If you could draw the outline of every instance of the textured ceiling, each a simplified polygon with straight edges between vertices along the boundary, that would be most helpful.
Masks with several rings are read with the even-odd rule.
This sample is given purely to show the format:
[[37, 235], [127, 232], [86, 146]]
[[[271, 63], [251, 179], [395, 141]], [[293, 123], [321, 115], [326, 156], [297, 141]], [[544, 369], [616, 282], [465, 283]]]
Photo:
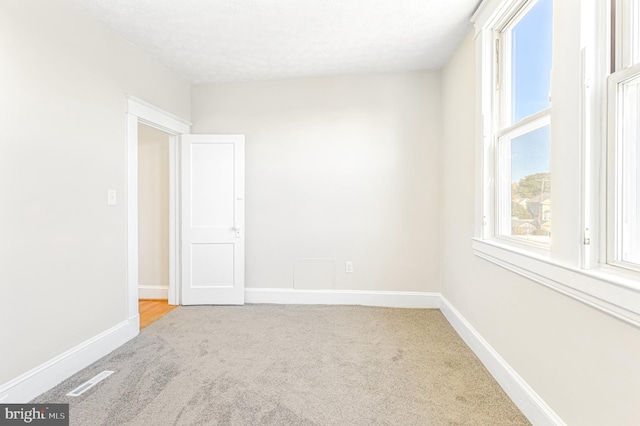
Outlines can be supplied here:
[[469, 19], [479, 0], [75, 0], [117, 32], [186, 79], [194, 83], [262, 80], [297, 77], [429, 69], [442, 67], [470, 27]]

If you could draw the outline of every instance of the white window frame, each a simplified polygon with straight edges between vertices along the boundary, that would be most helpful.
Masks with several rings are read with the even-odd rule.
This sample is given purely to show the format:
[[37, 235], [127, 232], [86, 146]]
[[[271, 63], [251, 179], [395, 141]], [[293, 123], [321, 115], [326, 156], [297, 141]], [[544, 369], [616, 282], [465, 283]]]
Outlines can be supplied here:
[[485, 39], [482, 56], [491, 59], [481, 63], [483, 70], [480, 80], [483, 93], [482, 118], [484, 140], [481, 148], [483, 160], [479, 166], [483, 171], [483, 208], [481, 238], [543, 255], [548, 255], [550, 245], [527, 240], [511, 235], [511, 198], [510, 185], [500, 181], [500, 177], [511, 177], [510, 150], [501, 142], [509, 137], [513, 138], [545, 126], [550, 123], [551, 110], [550, 106], [515, 123], [511, 123], [511, 92], [505, 88], [511, 87], [510, 60], [510, 47], [505, 34], [513, 24], [531, 10], [538, 0], [517, 0], [515, 1], [503, 1], [501, 10], [495, 14], [480, 35]]
[[[550, 125], [551, 120], [550, 116], [551, 108], [549, 107], [543, 110], [501, 130], [495, 133], [495, 145], [496, 159], [495, 174], [496, 178], [494, 220], [495, 221], [493, 238], [515, 246], [519, 246], [543, 254], [548, 254], [550, 244], [539, 243], [514, 236], [510, 236], [511, 230], [511, 157], [510, 145], [508, 142], [518, 137]], [[509, 178], [505, 183], [503, 178]]]
[[602, 225], [606, 232], [606, 248], [603, 252], [602, 257], [608, 265], [630, 271], [640, 272], [640, 265], [635, 263], [627, 262], [622, 259], [622, 201], [623, 197], [621, 183], [624, 179], [622, 175], [622, 153], [619, 147], [618, 137], [620, 128], [619, 117], [621, 106], [621, 86], [625, 81], [638, 76], [640, 72], [640, 2], [629, 0], [613, 0], [615, 5], [615, 26], [613, 47], [615, 58], [608, 80], [607, 149], [607, 157], [604, 163], [607, 171], [606, 202], [607, 209], [606, 216], [606, 224]]
[[607, 191], [607, 166], [607, 77], [611, 70], [612, 47], [611, 42], [611, 1], [624, 1], [628, 6], [633, 0], [581, 0], [580, 21], [582, 57], [582, 100], [575, 106], [582, 109], [582, 131], [579, 137], [582, 142], [581, 161], [582, 188], [574, 188], [582, 194], [581, 217], [577, 218], [584, 231], [579, 244], [571, 243], [575, 250], [573, 260], [568, 262], [566, 258], [555, 260], [554, 250], [538, 250], [495, 237], [495, 199], [496, 195], [495, 168], [497, 160], [494, 138], [496, 134], [496, 112], [500, 105], [494, 89], [494, 84], [498, 70], [494, 55], [496, 30], [504, 26], [506, 17], [512, 16], [525, 5], [526, 0], [483, 0], [471, 20], [475, 24], [477, 101], [476, 194], [475, 230], [472, 246], [475, 255], [635, 326], [640, 328], [640, 273], [606, 263], [607, 255], [607, 208], [605, 202]]
[[[615, 53], [615, 70], [621, 70], [639, 62], [640, 60], [640, 25], [636, 24], [640, 21], [640, 4], [635, 0], [609, 0], [615, 3], [615, 20], [616, 24], [615, 31], [615, 41], [614, 45]], [[633, 43], [634, 39], [638, 42]]]

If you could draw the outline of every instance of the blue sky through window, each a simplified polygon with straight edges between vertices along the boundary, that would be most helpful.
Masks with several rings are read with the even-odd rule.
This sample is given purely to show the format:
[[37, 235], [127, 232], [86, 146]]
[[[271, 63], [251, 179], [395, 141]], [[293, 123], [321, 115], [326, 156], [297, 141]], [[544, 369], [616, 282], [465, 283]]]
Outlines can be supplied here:
[[[510, 30], [512, 67], [511, 72], [511, 101], [512, 109], [510, 117], [513, 123], [538, 112], [549, 106], [550, 79], [552, 59], [552, 22], [553, 0], [539, 0], [517, 24]], [[511, 143], [512, 165], [512, 182], [516, 182], [529, 174], [550, 172], [550, 132], [549, 125], [513, 139]]]
[[550, 171], [550, 127], [548, 125], [515, 138], [511, 140], [511, 182], [517, 182], [526, 176]]
[[552, 54], [552, 0], [539, 0], [532, 8], [511, 30], [512, 86], [512, 124], [549, 106], [549, 95]]

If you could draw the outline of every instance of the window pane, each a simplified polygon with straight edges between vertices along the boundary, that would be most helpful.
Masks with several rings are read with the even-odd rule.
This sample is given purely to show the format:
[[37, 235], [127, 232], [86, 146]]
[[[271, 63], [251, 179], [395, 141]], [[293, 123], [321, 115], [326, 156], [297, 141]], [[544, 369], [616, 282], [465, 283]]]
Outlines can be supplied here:
[[511, 123], [515, 123], [523, 118], [549, 107], [550, 77], [552, 58], [552, 12], [553, 4], [552, 0], [539, 0], [517, 23], [510, 31], [511, 57]]
[[622, 108], [620, 112], [621, 123], [621, 132], [619, 142], [621, 168], [619, 193], [621, 214], [620, 216], [621, 222], [619, 229], [621, 246], [621, 260], [640, 265], [640, 134], [640, 75], [621, 84], [622, 92]]
[[551, 219], [550, 193], [551, 189], [550, 164], [550, 126], [547, 125], [512, 139], [510, 143], [511, 161], [511, 232], [512, 236], [539, 243], [549, 243], [550, 239]]

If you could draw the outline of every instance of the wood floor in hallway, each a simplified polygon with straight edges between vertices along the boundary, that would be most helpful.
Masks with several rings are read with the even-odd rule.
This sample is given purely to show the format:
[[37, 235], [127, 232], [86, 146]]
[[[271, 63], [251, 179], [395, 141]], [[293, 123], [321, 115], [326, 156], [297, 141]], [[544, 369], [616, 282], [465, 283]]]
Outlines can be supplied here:
[[169, 312], [178, 307], [174, 305], [169, 305], [167, 300], [149, 299], [139, 299], [140, 329], [144, 328], [156, 321]]

